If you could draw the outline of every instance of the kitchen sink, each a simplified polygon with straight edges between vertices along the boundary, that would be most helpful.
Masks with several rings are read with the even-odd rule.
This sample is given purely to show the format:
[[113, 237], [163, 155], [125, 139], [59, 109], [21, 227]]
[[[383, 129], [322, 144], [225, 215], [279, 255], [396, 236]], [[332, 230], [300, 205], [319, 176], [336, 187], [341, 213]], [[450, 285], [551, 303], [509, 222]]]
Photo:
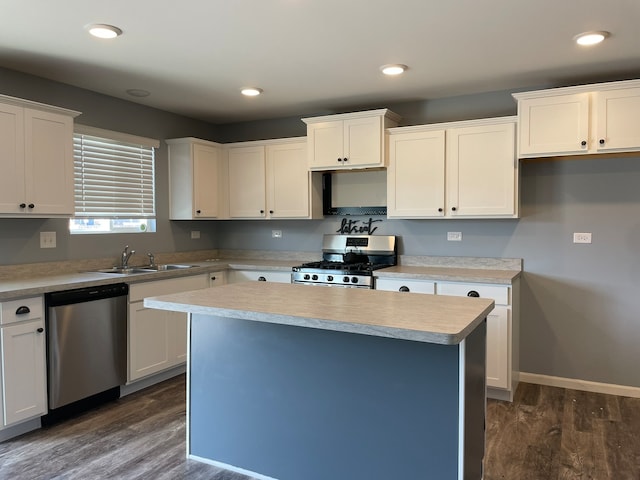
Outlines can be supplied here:
[[196, 267], [196, 265], [172, 264], [164, 264], [160, 265], [138, 266], [124, 267], [116, 266], [109, 268], [97, 270], [96, 273], [106, 273], [123, 275], [127, 275], [149, 273], [182, 269], [186, 269]]

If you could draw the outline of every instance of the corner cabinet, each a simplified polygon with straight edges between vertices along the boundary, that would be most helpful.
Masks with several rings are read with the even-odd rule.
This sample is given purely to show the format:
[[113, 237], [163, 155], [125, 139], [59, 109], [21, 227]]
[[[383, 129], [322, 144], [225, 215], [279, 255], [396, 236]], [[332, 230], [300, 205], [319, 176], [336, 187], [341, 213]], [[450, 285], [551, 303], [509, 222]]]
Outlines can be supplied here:
[[1, 405], [0, 418], [0, 428], [12, 425], [47, 413], [46, 392], [46, 371], [44, 301], [42, 296], [7, 301], [0, 304], [0, 356], [1, 360], [0, 381]]
[[206, 274], [130, 284], [129, 293], [128, 320], [128, 383], [171, 368], [186, 362], [187, 336], [187, 314], [179, 312], [173, 312], [144, 308], [143, 301], [145, 297], [158, 296], [173, 293], [206, 288], [211, 284], [211, 278]]
[[169, 147], [170, 220], [211, 219], [224, 218], [224, 195], [223, 174], [221, 156], [221, 145], [213, 142], [188, 137], [165, 140]]
[[519, 213], [518, 186], [518, 164], [515, 152], [515, 116], [462, 122], [388, 129], [387, 212], [388, 218], [517, 218]]
[[322, 192], [321, 177], [309, 172], [307, 164], [307, 145], [305, 139], [296, 138], [251, 142], [246, 142], [225, 145], [227, 161], [229, 218], [236, 219], [300, 219], [321, 218], [321, 198]]
[[80, 113], [74, 111], [0, 95], [0, 157], [3, 161], [0, 165], [0, 216], [11, 217], [43, 217], [72, 216], [74, 208], [73, 119]]
[[617, 152], [631, 152], [640, 151], [640, 130], [637, 126], [637, 120], [640, 116], [640, 80], [632, 80], [518, 93], [512, 94], [518, 103], [518, 154], [520, 158], [531, 158], [571, 155], [603, 154]]
[[327, 170], [381, 167], [385, 166], [384, 130], [388, 128], [397, 126], [400, 116], [386, 109], [317, 117], [306, 118], [302, 119], [307, 125], [308, 160], [309, 170]]

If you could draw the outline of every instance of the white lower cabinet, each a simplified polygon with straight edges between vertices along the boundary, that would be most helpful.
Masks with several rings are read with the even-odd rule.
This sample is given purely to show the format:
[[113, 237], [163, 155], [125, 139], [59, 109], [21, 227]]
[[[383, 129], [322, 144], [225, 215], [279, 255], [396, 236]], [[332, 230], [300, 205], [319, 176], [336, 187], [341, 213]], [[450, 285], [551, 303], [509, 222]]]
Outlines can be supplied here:
[[226, 280], [226, 273], [223, 269], [222, 271], [218, 271], [212, 272], [209, 275], [209, 287], [214, 287], [223, 285], [227, 283]]
[[246, 281], [265, 281], [281, 283], [291, 283], [291, 271], [270, 271], [248, 270], [229, 270], [227, 273], [227, 283], [236, 283]]
[[142, 378], [182, 364], [186, 361], [187, 335], [187, 314], [179, 312], [173, 312], [145, 308], [143, 304], [143, 298], [206, 288], [210, 285], [210, 274], [201, 274], [192, 276], [146, 282], [131, 285], [129, 293], [128, 342], [128, 382], [132, 382]]
[[1, 388], [0, 429], [47, 413], [46, 393], [46, 375], [44, 305], [42, 296], [28, 298], [0, 303], [0, 331], [1, 343], [0, 350], [2, 367], [0, 372]]
[[512, 401], [518, 381], [519, 362], [518, 347], [519, 340], [518, 303], [518, 280], [510, 285], [501, 285], [432, 281], [415, 279], [387, 278], [377, 278], [375, 288], [380, 290], [459, 296], [465, 296], [489, 298], [493, 299], [495, 303], [495, 309], [487, 316], [487, 343], [486, 364], [487, 392], [489, 397]]

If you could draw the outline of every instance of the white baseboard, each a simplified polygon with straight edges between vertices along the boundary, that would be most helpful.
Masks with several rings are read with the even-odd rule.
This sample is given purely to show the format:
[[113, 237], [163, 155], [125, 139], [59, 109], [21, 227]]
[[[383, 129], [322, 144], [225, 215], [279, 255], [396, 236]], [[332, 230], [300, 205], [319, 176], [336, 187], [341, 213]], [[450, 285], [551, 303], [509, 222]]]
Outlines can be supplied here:
[[41, 428], [41, 421], [40, 417], [35, 418], [19, 424], [0, 429], [0, 442], [16, 437], [37, 429]]
[[523, 382], [551, 386], [598, 393], [637, 398], [640, 398], [640, 387], [611, 384], [576, 379], [521, 372], [519, 380]]

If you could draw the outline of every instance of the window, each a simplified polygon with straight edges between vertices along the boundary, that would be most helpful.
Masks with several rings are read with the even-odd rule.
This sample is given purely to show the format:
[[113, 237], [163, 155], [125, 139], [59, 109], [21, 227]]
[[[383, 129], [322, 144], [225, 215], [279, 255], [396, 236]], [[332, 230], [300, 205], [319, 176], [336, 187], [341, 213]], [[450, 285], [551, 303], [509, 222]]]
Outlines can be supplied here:
[[159, 141], [116, 132], [76, 125], [74, 136], [74, 173], [75, 213], [70, 222], [70, 233], [75, 234], [148, 232], [155, 232], [155, 172], [154, 149], [159, 147]]

